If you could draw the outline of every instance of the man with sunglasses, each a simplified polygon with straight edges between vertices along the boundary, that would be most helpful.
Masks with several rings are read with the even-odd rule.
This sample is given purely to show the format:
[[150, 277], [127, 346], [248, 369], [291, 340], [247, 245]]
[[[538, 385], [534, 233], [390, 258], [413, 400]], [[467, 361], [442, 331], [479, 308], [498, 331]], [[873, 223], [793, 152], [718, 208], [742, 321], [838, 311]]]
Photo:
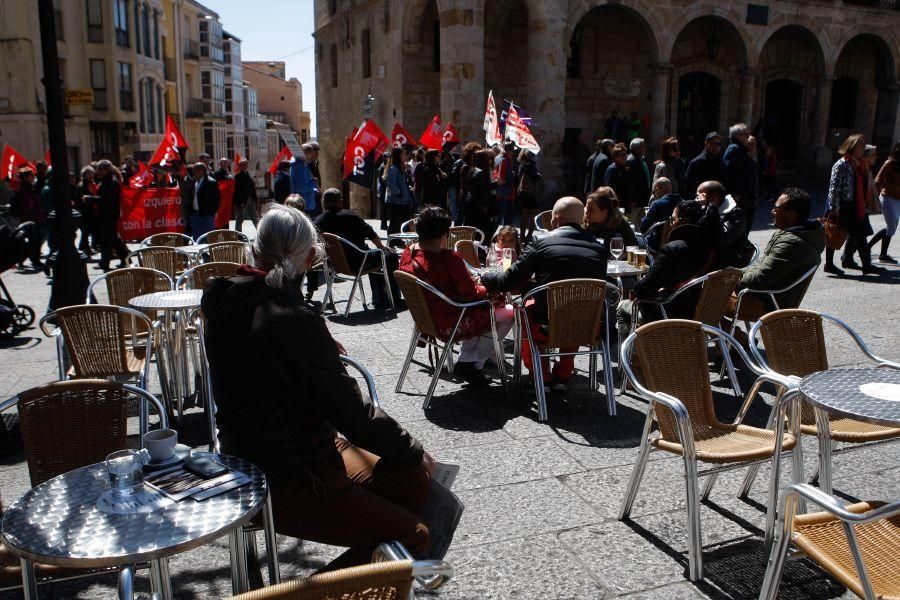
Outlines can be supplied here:
[[723, 140], [718, 132], [714, 131], [706, 134], [704, 150], [689, 163], [686, 173], [686, 188], [684, 195], [689, 198], [696, 194], [699, 185], [707, 181], [725, 181], [725, 168], [722, 162], [722, 152]]

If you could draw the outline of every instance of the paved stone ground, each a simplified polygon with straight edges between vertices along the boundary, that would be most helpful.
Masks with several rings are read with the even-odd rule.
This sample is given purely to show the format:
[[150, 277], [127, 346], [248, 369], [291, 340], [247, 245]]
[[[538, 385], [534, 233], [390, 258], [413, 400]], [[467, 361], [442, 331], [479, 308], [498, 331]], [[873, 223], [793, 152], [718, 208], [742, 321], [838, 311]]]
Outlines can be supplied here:
[[[707, 579], [695, 585], [686, 580], [686, 533], [681, 463], [660, 453], [652, 456], [630, 523], [616, 518], [637, 450], [646, 404], [631, 396], [618, 397], [619, 416], [607, 417], [602, 394], [589, 395], [583, 361], [573, 390], [551, 398], [549, 424], [537, 423], [536, 410], [508, 405], [497, 385], [485, 390], [469, 390], [448, 376], [441, 381], [429, 412], [420, 407], [430, 378], [424, 365], [414, 365], [401, 394], [394, 391], [412, 326], [408, 312], [385, 318], [361, 311], [357, 304], [349, 319], [329, 316], [329, 325], [336, 338], [375, 375], [382, 406], [414, 433], [439, 460], [460, 462], [462, 469], [454, 488], [467, 506], [447, 559], [456, 567], [456, 578], [438, 594], [422, 594], [456, 599], [521, 598], [756, 598], [765, 571], [761, 539], [768, 472], [764, 467], [748, 502], [734, 498], [742, 472], [721, 476], [709, 503], [701, 508]], [[836, 278], [817, 273], [804, 304], [851, 322], [879, 355], [899, 360], [900, 268], [881, 276]], [[844, 455], [836, 460], [835, 488], [846, 498], [900, 498], [900, 446], [888, 446]], [[0, 398], [57, 377], [53, 345], [33, 328], [0, 348]], [[172, 558], [171, 566], [177, 598], [226, 597], [230, 593], [227, 546], [225, 540]], [[784, 598], [835, 598], [852, 596], [804, 559], [788, 564], [781, 591]], [[340, 549], [280, 537], [279, 552], [285, 578], [303, 576], [329, 561]], [[21, 448], [15, 444], [0, 457], [0, 491], [8, 504], [30, 487]], [[7, 272], [3, 277], [16, 299], [44, 312], [49, 294], [48, 280], [41, 274]], [[41, 587], [43, 597], [115, 598], [115, 579], [109, 576]], [[833, 366], [857, 364], [860, 360], [849, 339], [829, 338], [830, 359]], [[733, 417], [738, 404], [725, 387], [717, 387], [717, 407], [723, 419]], [[205, 444], [198, 414], [188, 416], [187, 433], [198, 447]], [[769, 409], [760, 401], [749, 414], [749, 422], [763, 425]], [[771, 233], [761, 222], [751, 238], [763, 246]], [[815, 445], [806, 442], [806, 468], [812, 467]], [[145, 572], [138, 578], [138, 590], [150, 588]], [[346, 297], [350, 284], [338, 285], [338, 297]], [[14, 418], [7, 415], [14, 442], [16, 433]], [[0, 598], [20, 597], [18, 592], [6, 592]]]

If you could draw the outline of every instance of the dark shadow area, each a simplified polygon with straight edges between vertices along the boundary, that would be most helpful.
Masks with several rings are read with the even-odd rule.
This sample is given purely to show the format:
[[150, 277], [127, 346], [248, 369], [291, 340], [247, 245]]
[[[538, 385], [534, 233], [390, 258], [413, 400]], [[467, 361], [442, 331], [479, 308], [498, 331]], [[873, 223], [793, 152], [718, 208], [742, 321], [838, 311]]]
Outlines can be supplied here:
[[[17, 350], [28, 350], [32, 349], [41, 343], [44, 338], [31, 336], [23, 336], [24, 332], [23, 332], [14, 337], [0, 337], [0, 349]], [[34, 326], [25, 331], [39, 333]]]

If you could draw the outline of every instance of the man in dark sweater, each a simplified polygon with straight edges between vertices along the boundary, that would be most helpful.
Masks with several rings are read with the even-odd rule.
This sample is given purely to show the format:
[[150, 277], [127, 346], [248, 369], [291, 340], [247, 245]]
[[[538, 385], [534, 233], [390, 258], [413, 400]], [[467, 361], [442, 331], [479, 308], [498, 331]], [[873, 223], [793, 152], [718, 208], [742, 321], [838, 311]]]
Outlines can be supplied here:
[[259, 218], [257, 206], [256, 184], [253, 178], [248, 171], [248, 159], [242, 158], [238, 165], [238, 171], [234, 176], [233, 208], [235, 219], [235, 230], [239, 232], [242, 230], [242, 225], [244, 220], [250, 220], [253, 224], [255, 228], [258, 224]]
[[725, 178], [725, 168], [722, 162], [722, 149], [723, 141], [718, 132], [711, 132], [706, 136], [704, 150], [689, 162], [686, 173], [686, 189], [684, 193], [686, 198], [692, 198], [702, 182], [709, 181], [723, 182]]
[[[360, 248], [367, 249], [366, 240], [370, 241], [385, 254], [385, 261], [395, 306], [398, 310], [402, 302], [399, 290], [392, 273], [400, 266], [397, 255], [383, 244], [379, 236], [369, 224], [353, 211], [342, 209], [342, 196], [340, 190], [332, 187], [323, 193], [323, 213], [314, 219], [314, 223], [320, 233], [329, 233], [340, 237]], [[384, 276], [378, 272], [368, 275], [372, 293], [372, 299], [376, 310], [389, 310], [391, 305], [385, 290]], [[364, 259], [361, 253], [345, 244], [344, 250], [349, 266], [354, 272], [358, 272]], [[374, 254], [370, 254], [365, 257], [365, 269], [381, 267], [380, 258]]]
[[[488, 271], [481, 276], [481, 282], [489, 292], [500, 292], [527, 288], [533, 278], [535, 286], [573, 278], [588, 278], [602, 280], [606, 275], [609, 252], [594, 236], [581, 227], [585, 207], [577, 197], [564, 197], [556, 202], [552, 212], [551, 227], [552, 233], [532, 243], [519, 259], [506, 271]], [[546, 341], [547, 337], [545, 326], [548, 322], [546, 294], [536, 295], [534, 304], [526, 306], [532, 323], [532, 333], [536, 342]], [[574, 369], [574, 356], [562, 356], [551, 374], [548, 361], [542, 365], [546, 382], [551, 382], [553, 389], [565, 389]], [[523, 361], [528, 369], [532, 371], [530, 351], [523, 339]], [[577, 349], [560, 349], [561, 352], [573, 352]]]

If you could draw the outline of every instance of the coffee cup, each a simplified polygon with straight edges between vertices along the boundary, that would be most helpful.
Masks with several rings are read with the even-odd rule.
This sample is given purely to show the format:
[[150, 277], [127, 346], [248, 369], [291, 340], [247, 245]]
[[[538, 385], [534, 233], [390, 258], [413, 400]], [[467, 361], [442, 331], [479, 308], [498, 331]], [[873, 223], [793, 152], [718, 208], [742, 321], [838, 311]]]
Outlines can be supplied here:
[[145, 447], [150, 456], [153, 461], [163, 461], [172, 457], [178, 440], [178, 436], [177, 431], [170, 429], [157, 429], [144, 434], [143, 438]]

